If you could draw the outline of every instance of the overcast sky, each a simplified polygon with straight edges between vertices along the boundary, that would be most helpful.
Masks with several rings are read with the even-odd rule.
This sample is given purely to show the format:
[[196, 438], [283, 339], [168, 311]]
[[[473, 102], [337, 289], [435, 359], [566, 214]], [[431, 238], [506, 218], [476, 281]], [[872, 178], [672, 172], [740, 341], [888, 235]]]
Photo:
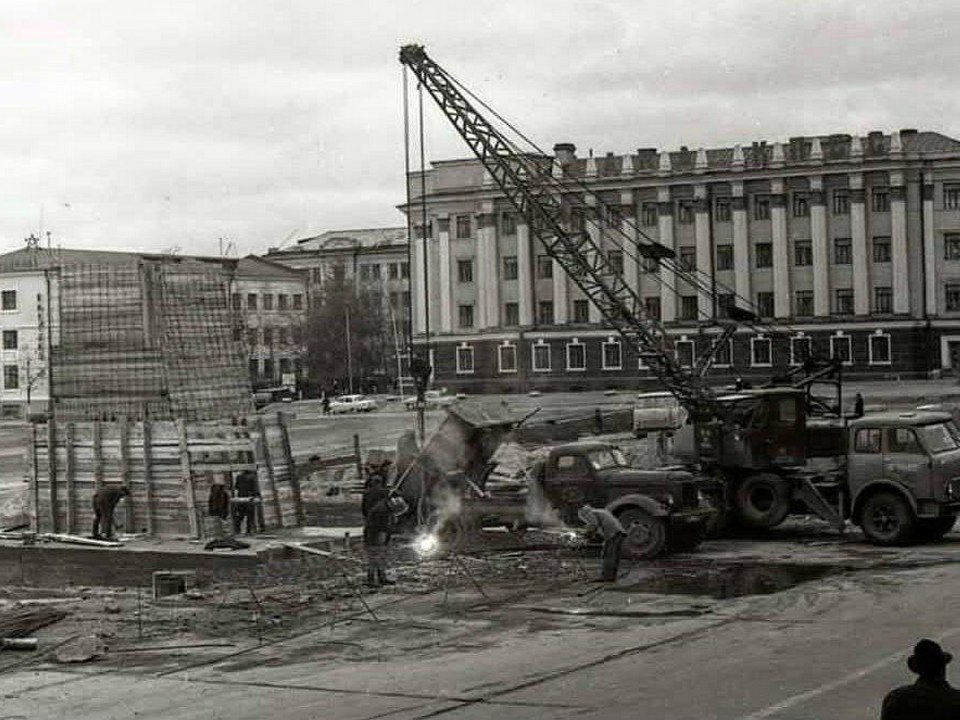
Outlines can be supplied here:
[[[215, 254], [222, 236], [243, 255], [327, 229], [403, 225], [395, 206], [403, 200], [400, 44], [422, 42], [432, 57], [545, 148], [563, 140], [575, 143], [580, 151], [623, 153], [641, 147], [718, 146], [806, 134], [914, 127], [960, 136], [960, 96], [955, 75], [960, 67], [960, 3], [953, 1], [707, 2], [703, 0], [382, 1], [106, 0], [0, 0], [0, 250], [17, 249], [30, 232], [51, 231], [54, 245]], [[430, 106], [426, 145], [428, 160], [466, 156], [466, 147]]]

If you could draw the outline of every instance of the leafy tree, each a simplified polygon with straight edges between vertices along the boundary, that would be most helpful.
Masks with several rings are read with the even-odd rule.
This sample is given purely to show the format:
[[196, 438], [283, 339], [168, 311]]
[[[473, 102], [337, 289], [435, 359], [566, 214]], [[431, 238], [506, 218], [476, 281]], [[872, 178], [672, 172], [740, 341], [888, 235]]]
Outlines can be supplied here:
[[[331, 389], [335, 381], [342, 393], [349, 387], [350, 366], [351, 361], [355, 391], [360, 391], [366, 379], [388, 371], [390, 359], [393, 353], [390, 319], [382, 291], [376, 286], [355, 283], [352, 278], [328, 278], [321, 295], [315, 299], [308, 313], [304, 328], [307, 355], [306, 364], [311, 382], [318, 390]], [[349, 324], [350, 358], [348, 359], [347, 329]]]

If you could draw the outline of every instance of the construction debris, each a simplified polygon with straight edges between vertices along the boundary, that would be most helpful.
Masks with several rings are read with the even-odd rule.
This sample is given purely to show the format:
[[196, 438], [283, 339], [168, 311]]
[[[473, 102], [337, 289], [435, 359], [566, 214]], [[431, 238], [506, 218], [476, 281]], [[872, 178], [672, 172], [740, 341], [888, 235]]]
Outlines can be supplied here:
[[39, 606], [25, 607], [17, 605], [0, 610], [0, 638], [8, 639], [23, 638], [31, 635], [38, 630], [61, 620], [68, 615], [65, 611], [49, 606]]
[[57, 648], [55, 656], [58, 662], [67, 664], [87, 662], [102, 657], [107, 651], [106, 645], [97, 634], [75, 638], [63, 644]]

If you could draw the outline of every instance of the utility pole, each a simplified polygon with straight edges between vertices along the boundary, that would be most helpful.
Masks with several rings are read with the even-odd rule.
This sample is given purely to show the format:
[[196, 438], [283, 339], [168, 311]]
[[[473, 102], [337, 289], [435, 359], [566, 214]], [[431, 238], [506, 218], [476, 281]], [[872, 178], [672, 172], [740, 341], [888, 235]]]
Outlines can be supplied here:
[[351, 337], [351, 331], [350, 310], [348, 305], [345, 314], [347, 353], [348, 379], [349, 393], [354, 395], [352, 356]]

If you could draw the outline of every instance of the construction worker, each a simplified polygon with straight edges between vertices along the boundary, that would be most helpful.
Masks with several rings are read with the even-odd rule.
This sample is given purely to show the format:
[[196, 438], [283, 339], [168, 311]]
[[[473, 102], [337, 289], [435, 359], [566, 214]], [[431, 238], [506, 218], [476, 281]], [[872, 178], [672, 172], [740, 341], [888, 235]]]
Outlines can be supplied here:
[[377, 474], [371, 476], [362, 499], [361, 510], [364, 520], [363, 541], [367, 559], [367, 585], [374, 588], [380, 585], [391, 585], [396, 583], [386, 577], [386, 556], [392, 516], [392, 512], [389, 501], [389, 495], [384, 476]]
[[260, 497], [259, 486], [256, 473], [252, 470], [243, 470], [234, 478], [234, 493], [232, 501], [233, 511], [233, 526], [235, 534], [239, 534], [244, 523], [246, 534], [253, 534], [256, 530], [256, 504]]
[[113, 540], [113, 515], [116, 506], [121, 499], [130, 496], [130, 490], [124, 486], [104, 486], [95, 492], [93, 498], [93, 506], [94, 516], [92, 532], [92, 538], [101, 539], [101, 531], [105, 531], [106, 540]]
[[626, 534], [620, 521], [609, 511], [603, 508], [595, 508], [589, 505], [583, 505], [578, 512], [578, 517], [584, 524], [583, 531], [588, 534], [598, 534], [603, 540], [603, 545], [601, 553], [602, 565], [602, 572], [600, 580], [606, 582], [615, 582], [617, 578], [622, 546]]

